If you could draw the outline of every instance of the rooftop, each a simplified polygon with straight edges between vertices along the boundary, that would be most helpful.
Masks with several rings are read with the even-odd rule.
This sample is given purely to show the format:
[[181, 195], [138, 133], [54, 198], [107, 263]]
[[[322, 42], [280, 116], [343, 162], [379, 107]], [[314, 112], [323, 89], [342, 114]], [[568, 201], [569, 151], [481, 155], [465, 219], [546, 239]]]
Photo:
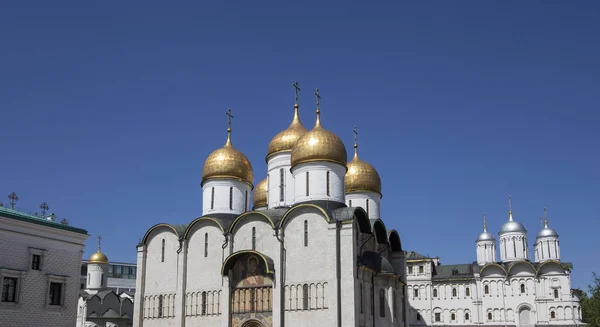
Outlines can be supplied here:
[[0, 216], [8, 218], [22, 221], [45, 226], [64, 230], [77, 233], [84, 234], [88, 234], [86, 230], [79, 228], [74, 227], [64, 223], [58, 222], [47, 217], [42, 217], [30, 214], [25, 212], [12, 209], [0, 206]]

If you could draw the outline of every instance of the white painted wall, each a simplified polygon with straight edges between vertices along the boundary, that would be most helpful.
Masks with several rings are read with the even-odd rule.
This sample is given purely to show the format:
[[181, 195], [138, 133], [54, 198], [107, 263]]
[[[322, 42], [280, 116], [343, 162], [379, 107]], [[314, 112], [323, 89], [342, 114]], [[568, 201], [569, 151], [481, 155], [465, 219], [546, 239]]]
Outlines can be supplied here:
[[496, 262], [496, 241], [480, 241], [476, 242], [477, 262], [480, 265], [484, 265], [487, 263]]
[[[329, 162], [310, 162], [300, 164], [294, 167], [292, 171], [294, 178], [294, 189], [295, 187], [294, 203], [296, 203], [313, 200], [327, 200], [345, 203], [344, 182], [345, 173], [347, 169], [345, 165]], [[327, 174], [329, 171], [329, 196], [327, 190]], [[308, 174], [308, 196], [307, 193], [307, 172]]]
[[[202, 205], [203, 209], [202, 214], [204, 216], [213, 213], [217, 213], [240, 214], [248, 210], [252, 204], [250, 201], [252, 187], [250, 184], [231, 179], [213, 179], [205, 181], [202, 187], [203, 191], [203, 200]], [[232, 195], [232, 198], [230, 202], [230, 195]], [[214, 198], [213, 195], [213, 188], [214, 190]]]
[[355, 192], [351, 193], [345, 193], [345, 202], [347, 206], [352, 207], [360, 207], [364, 209], [368, 214], [369, 219], [376, 219], [380, 218], [380, 205], [381, 195], [377, 193], [373, 192]]
[[[272, 155], [267, 162], [268, 176], [267, 197], [268, 203], [268, 207], [272, 208], [284, 206], [291, 206], [294, 202], [295, 189], [294, 186], [294, 179], [290, 171], [291, 163], [291, 151], [287, 152], [282, 152]], [[283, 173], [283, 201], [281, 201], [281, 182], [282, 178], [281, 173]]]
[[554, 237], [543, 237], [537, 239], [534, 247], [534, 256], [536, 262], [543, 262], [549, 260], [560, 260], [560, 249], [559, 245], [558, 238]]
[[87, 265], [88, 275], [86, 282], [86, 291], [91, 294], [96, 292], [107, 287], [108, 275], [107, 273], [108, 269], [108, 264], [102, 264], [95, 263]]
[[523, 233], [519, 232], [509, 232], [503, 234], [499, 236], [500, 257], [502, 262], [509, 262], [521, 260], [529, 260], [527, 239], [527, 235]]

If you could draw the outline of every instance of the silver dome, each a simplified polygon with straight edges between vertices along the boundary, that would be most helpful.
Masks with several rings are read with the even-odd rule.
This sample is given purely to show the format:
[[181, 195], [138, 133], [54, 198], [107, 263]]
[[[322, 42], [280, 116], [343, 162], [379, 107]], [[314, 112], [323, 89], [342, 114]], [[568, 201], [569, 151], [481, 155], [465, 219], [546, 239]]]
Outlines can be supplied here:
[[536, 238], [538, 239], [540, 238], [549, 237], [553, 237], [558, 238], [558, 235], [556, 231], [548, 227], [548, 223], [546, 219], [544, 227], [538, 234]]
[[509, 221], [505, 222], [501, 227], [499, 233], [500, 235], [505, 233], [514, 232], [526, 233], [527, 232], [523, 225], [522, 224], [518, 222], [513, 220], [512, 213], [511, 211], [509, 214]]
[[481, 233], [480, 233], [478, 237], [476, 242], [485, 241], [496, 241], [492, 233], [485, 231]]

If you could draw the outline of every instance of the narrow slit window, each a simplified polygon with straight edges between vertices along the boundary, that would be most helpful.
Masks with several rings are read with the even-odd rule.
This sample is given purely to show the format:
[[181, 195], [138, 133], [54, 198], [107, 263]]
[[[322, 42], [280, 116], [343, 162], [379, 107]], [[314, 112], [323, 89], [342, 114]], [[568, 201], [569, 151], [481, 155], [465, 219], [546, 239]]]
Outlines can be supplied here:
[[452, 290], [452, 295], [453, 297], [457, 297], [457, 290], [458, 289], [454, 288]]
[[210, 208], [213, 209], [214, 209], [214, 205], [215, 193], [215, 189], [213, 186], [211, 189], [211, 197]]
[[304, 222], [304, 246], [307, 247], [308, 245], [308, 222], [306, 219]]
[[326, 192], [327, 196], [330, 196], [330, 171], [327, 171], [326, 174]]
[[437, 289], [433, 289], [433, 297], [438, 297], [438, 290]]
[[201, 296], [201, 315], [206, 315], [207, 309], [207, 293], [208, 292], [204, 291]]
[[521, 284], [520, 287], [520, 289], [521, 293], [525, 293], [526, 289], [525, 288], [525, 284]]
[[285, 172], [283, 168], [281, 168], [280, 171], [280, 197], [279, 201], [282, 202], [285, 200]]
[[306, 196], [309, 196], [309, 172], [306, 172]]
[[161, 295], [159, 295], [158, 300], [158, 317], [161, 318], [163, 317], [163, 296]]
[[493, 317], [491, 312], [488, 312], [487, 317], [489, 321], [492, 321]]
[[248, 209], [248, 191], [245, 191], [245, 196], [244, 211], [247, 211]]
[[363, 313], [364, 311], [364, 300], [363, 287], [362, 283], [359, 284], [360, 290], [360, 312]]
[[204, 251], [204, 257], [207, 257], [208, 253], [208, 233], [205, 233]]
[[349, 200], [349, 205], [347, 206], [352, 207], [352, 200]]
[[367, 216], [371, 217], [370, 216], [370, 208], [369, 199], [367, 199], [366, 202], [366, 210]]
[[100, 286], [104, 286], [104, 276], [102, 272], [101, 275]]
[[392, 294], [393, 314], [394, 318], [395, 317], [397, 316], [396, 311], [397, 313], [397, 304], [396, 295], [396, 291], [393, 291]]
[[554, 292], [554, 298], [557, 299], [559, 298], [559, 293], [558, 289], [555, 289]]
[[489, 287], [490, 286], [486, 285], [484, 287], [484, 294], [489, 294]]
[[465, 296], [470, 296], [470, 289], [468, 286], [465, 290]]
[[165, 258], [165, 239], [162, 239], [161, 257], [161, 262], [164, 262]]
[[385, 291], [382, 289], [381, 288], [379, 293], [380, 297], [379, 302], [380, 306], [380, 317], [385, 317]]
[[456, 320], [456, 316], [453, 312], [451, 315], [451, 320], [454, 321]]
[[233, 187], [230, 187], [229, 194], [229, 209], [232, 210], [233, 210]]
[[256, 248], [256, 227], [252, 227], [252, 250], [255, 250]]

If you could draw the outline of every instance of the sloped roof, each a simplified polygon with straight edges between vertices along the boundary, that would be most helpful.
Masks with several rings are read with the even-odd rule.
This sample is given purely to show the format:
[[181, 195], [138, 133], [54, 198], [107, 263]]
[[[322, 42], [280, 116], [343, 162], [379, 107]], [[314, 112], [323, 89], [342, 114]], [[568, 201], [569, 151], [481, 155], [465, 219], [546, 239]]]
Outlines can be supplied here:
[[446, 280], [450, 279], [459, 280], [469, 280], [474, 278], [473, 269], [473, 264], [453, 264], [451, 265], [440, 265], [436, 267], [437, 275], [433, 276], [433, 280]]

